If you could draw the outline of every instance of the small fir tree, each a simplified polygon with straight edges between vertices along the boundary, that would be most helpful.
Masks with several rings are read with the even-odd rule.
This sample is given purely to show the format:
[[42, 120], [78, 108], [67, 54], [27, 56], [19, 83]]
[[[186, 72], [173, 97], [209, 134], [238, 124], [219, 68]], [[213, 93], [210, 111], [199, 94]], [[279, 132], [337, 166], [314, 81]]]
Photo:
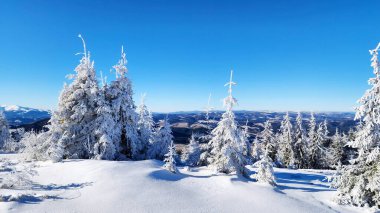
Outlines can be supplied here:
[[148, 154], [149, 158], [161, 160], [163, 159], [165, 154], [168, 152], [168, 148], [171, 143], [172, 143], [173, 139], [173, 137], [170, 125], [170, 124], [167, 117], [164, 121], [163, 125], [157, 132], [154, 138], [154, 142], [152, 143], [148, 152]]
[[184, 153], [182, 159], [185, 165], [192, 166], [197, 166], [199, 162], [201, 153], [199, 143], [195, 138], [193, 133], [192, 135], [189, 144], [187, 145]]
[[173, 173], [177, 173], [179, 172], [176, 166], [175, 158], [176, 154], [175, 147], [173, 143], [173, 141], [171, 141], [170, 145], [168, 147], [169, 152], [165, 154], [165, 158], [164, 161], [165, 163], [163, 167], [167, 170]]

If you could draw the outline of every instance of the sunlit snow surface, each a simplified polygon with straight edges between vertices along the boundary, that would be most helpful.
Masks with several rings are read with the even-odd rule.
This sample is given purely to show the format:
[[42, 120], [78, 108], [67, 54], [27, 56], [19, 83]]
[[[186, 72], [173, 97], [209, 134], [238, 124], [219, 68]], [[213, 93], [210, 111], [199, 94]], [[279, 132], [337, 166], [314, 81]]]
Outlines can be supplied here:
[[[232, 175], [216, 175], [210, 170], [206, 168], [192, 168], [188, 171], [180, 167], [181, 174], [173, 174], [160, 168], [164, 163], [155, 160], [118, 162], [114, 161], [79, 160], [67, 160], [61, 163], [43, 162], [37, 162], [35, 168], [38, 173], [33, 179], [33, 188], [29, 190], [17, 190], [1, 189], [0, 194], [4, 196], [19, 194], [19, 199], [15, 201], [0, 202], [0, 212], [123, 212], [260, 212], [317, 212], [363, 212], [363, 209], [345, 206], [339, 206], [332, 201], [335, 191], [329, 188], [325, 178], [333, 173], [332, 171], [274, 169], [278, 184], [276, 188]], [[0, 154], [0, 158], [9, 158], [13, 161], [18, 160], [18, 155], [6, 154]], [[4, 177], [6, 171], [0, 171], [0, 178]], [[253, 174], [254, 168], [249, 167]]]

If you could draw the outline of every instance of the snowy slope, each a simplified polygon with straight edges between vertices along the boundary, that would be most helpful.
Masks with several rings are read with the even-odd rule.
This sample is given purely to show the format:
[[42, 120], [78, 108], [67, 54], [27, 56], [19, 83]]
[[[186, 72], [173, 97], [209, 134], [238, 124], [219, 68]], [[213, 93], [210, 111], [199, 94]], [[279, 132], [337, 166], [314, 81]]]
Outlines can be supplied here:
[[279, 186], [274, 189], [269, 186], [263, 185], [232, 175], [214, 175], [209, 169], [203, 168], [186, 171], [182, 167], [180, 170], [182, 174], [173, 174], [161, 169], [162, 162], [152, 160], [142, 161], [117, 162], [113, 161], [78, 160], [70, 160], [62, 163], [39, 162], [37, 167], [38, 175], [34, 177], [35, 184], [32, 190], [2, 190], [0, 194], [7, 195], [25, 193], [31, 194], [15, 202], [0, 202], [0, 212], [277, 212], [364, 212], [360, 209], [335, 205], [331, 200], [335, 192], [329, 189], [323, 180], [325, 172], [298, 170], [276, 169], [276, 175]]

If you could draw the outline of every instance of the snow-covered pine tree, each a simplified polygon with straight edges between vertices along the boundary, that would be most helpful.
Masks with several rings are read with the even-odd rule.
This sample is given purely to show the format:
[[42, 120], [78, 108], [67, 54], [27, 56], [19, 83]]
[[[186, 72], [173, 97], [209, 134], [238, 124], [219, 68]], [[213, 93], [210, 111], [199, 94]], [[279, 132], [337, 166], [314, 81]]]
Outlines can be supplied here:
[[95, 121], [96, 123], [96, 127], [94, 132], [95, 134], [95, 140], [96, 142], [93, 148], [93, 158], [101, 160], [114, 160], [116, 156], [116, 147], [120, 144], [115, 141], [114, 137], [116, 137], [115, 127], [116, 123], [114, 118], [112, 114], [110, 103], [107, 101], [105, 97], [107, 89], [107, 85], [103, 85], [103, 87], [99, 90], [97, 98], [97, 106], [96, 110], [97, 116]]
[[116, 135], [114, 138], [115, 144], [119, 142], [120, 146], [116, 147], [117, 151], [129, 158], [134, 159], [140, 159], [145, 157], [143, 152], [144, 148], [141, 143], [138, 136], [138, 116], [135, 110], [136, 108], [132, 97], [133, 93], [131, 81], [126, 76], [128, 70], [126, 66], [127, 64], [126, 53], [125, 55], [124, 51], [122, 47], [121, 54], [121, 58], [118, 63], [114, 67], [116, 74], [116, 80], [111, 83], [107, 90], [106, 98], [110, 102], [111, 106], [111, 110], [116, 124], [115, 131]]
[[296, 120], [295, 131], [295, 141], [294, 148], [295, 166], [298, 168], [307, 168], [308, 162], [307, 143], [307, 139], [305, 131], [303, 127], [302, 116], [300, 112], [298, 112]]
[[267, 151], [268, 153], [267, 152], [268, 157], [272, 160], [272, 162], [276, 160], [277, 149], [277, 145], [271, 122], [268, 119], [264, 124], [264, 128], [260, 135], [261, 142]]
[[95, 134], [94, 136], [96, 113], [96, 103], [98, 91], [98, 85], [95, 74], [94, 63], [91, 61], [89, 52], [87, 52], [85, 43], [82, 37], [79, 35], [82, 40], [84, 48], [84, 52], [79, 64], [75, 69], [75, 74], [69, 76], [69, 78], [74, 80], [69, 85], [65, 85], [63, 90], [59, 98], [58, 108], [56, 112], [54, 112], [50, 121], [51, 123], [49, 140], [51, 145], [61, 144], [65, 158], [89, 158], [91, 150], [87, 149], [87, 144], [91, 144], [90, 148], [95, 142]]
[[307, 151], [309, 154], [308, 165], [309, 163], [308, 168], [312, 168], [310, 164], [310, 156], [311, 148], [312, 144], [316, 144], [317, 136], [317, 126], [316, 119], [313, 112], [310, 113], [310, 118], [309, 122], [308, 131], [307, 145], [308, 149]]
[[323, 129], [323, 134], [325, 138], [325, 140], [328, 140], [329, 138], [328, 133], [329, 135], [328, 127], [328, 123], [326, 119], [325, 119], [323, 123], [323, 127], [322, 125]]
[[278, 154], [278, 158], [283, 166], [286, 167], [294, 167], [295, 162], [294, 155], [293, 146], [294, 148], [294, 140], [293, 127], [290, 121], [290, 117], [288, 112], [287, 112], [282, 122], [281, 121], [280, 134], [279, 149]]
[[255, 179], [260, 183], [264, 183], [269, 184], [273, 186], [277, 185], [276, 184], [273, 167], [272, 165], [273, 163], [269, 156], [268, 157], [270, 146], [269, 142], [266, 147], [265, 152], [261, 160], [260, 160], [253, 164], [253, 166], [258, 167], [257, 172], [254, 176]]
[[167, 152], [168, 152], [168, 148], [172, 142], [173, 141], [173, 137], [171, 127], [167, 117], [164, 121], [163, 126], [157, 131], [153, 142], [150, 147], [148, 151], [148, 157], [152, 159], [155, 159], [162, 160]]
[[[242, 137], [243, 142], [244, 140], [243, 147], [243, 156], [249, 161], [250, 161], [252, 157], [251, 154], [251, 145], [249, 141], [250, 136], [249, 133], [248, 118], [247, 120], [243, 130]], [[249, 162], [246, 163], [250, 164]]]
[[338, 188], [338, 203], [351, 204], [357, 206], [367, 206], [372, 207], [377, 210], [380, 208], [380, 122], [380, 64], [378, 60], [378, 53], [380, 46], [380, 42], [375, 49], [370, 51], [372, 56], [371, 61], [371, 65], [374, 71], [375, 77], [369, 79], [370, 89], [366, 91], [362, 98], [358, 101], [361, 105], [356, 110], [356, 119], [359, 119], [363, 122], [358, 132], [354, 141], [350, 142], [350, 146], [358, 149], [358, 157], [352, 161], [352, 165], [344, 166], [335, 186]]
[[333, 137], [332, 138], [332, 143], [329, 149], [330, 167], [335, 167], [343, 163], [344, 153], [344, 143], [343, 138], [338, 129], [337, 127], [336, 130], [336, 131]]
[[192, 166], [197, 166], [200, 159], [201, 150], [200, 149], [199, 143], [195, 138], [193, 133], [192, 135], [189, 143], [186, 147], [186, 149], [182, 157], [182, 160], [185, 165]]
[[327, 166], [327, 155], [325, 147], [324, 148], [323, 144], [325, 140], [324, 134], [325, 135], [324, 129], [322, 123], [320, 123], [317, 130], [315, 137], [315, 140], [311, 141], [309, 145], [309, 167], [313, 169], [319, 169], [326, 168]]
[[224, 100], [224, 106], [226, 107], [226, 111], [223, 115], [217, 126], [212, 132], [212, 138], [209, 144], [211, 148], [210, 157], [210, 167], [214, 169], [217, 172], [227, 173], [236, 172], [240, 174], [246, 175], [246, 170], [245, 166], [247, 161], [243, 154], [245, 141], [242, 140], [242, 134], [241, 130], [237, 126], [235, 120], [235, 116], [232, 110], [237, 101], [232, 95], [232, 86], [237, 84], [232, 81], [233, 71], [231, 71], [230, 80], [225, 86], [228, 86], [228, 96]]
[[9, 130], [9, 126], [4, 114], [3, 111], [0, 111], [0, 149], [4, 149], [4, 146], [8, 143], [9, 143], [11, 139]]
[[173, 173], [177, 173], [179, 172], [176, 166], [175, 158], [176, 154], [175, 147], [173, 143], [173, 141], [171, 141], [169, 146], [167, 147], [168, 153], [167, 153], [164, 155], [165, 157], [164, 161], [165, 163], [163, 167], [167, 170]]
[[[252, 156], [252, 162], [255, 162], [260, 160], [261, 159], [262, 159], [264, 153], [265, 145], [256, 137], [252, 143], [250, 153], [251, 158]], [[249, 162], [246, 163], [249, 164]]]
[[150, 112], [145, 104], [145, 99], [146, 95], [144, 94], [141, 99], [141, 103], [140, 104], [137, 108], [138, 116], [138, 131], [140, 138], [141, 143], [142, 143], [143, 150], [144, 155], [147, 155], [147, 152], [150, 145], [153, 141], [154, 131], [154, 123], [152, 115], [152, 113]]

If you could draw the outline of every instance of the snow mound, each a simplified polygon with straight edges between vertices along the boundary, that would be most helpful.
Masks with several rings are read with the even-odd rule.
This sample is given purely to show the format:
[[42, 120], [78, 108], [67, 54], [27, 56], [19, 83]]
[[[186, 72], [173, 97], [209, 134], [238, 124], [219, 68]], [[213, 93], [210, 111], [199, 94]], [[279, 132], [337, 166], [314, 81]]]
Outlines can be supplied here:
[[[278, 213], [283, 212], [361, 212], [353, 207], [338, 206], [330, 200], [336, 191], [329, 189], [324, 179], [329, 172], [317, 171], [276, 169], [275, 173], [279, 187], [275, 188], [232, 175], [216, 175], [208, 169], [203, 167], [186, 169], [180, 168], [180, 174], [174, 174], [162, 169], [163, 162], [153, 160], [116, 162], [112, 161], [79, 160], [68, 160], [61, 163], [43, 162], [38, 162], [35, 169], [39, 175], [33, 177], [34, 184], [31, 190], [19, 190], [1, 189], [1, 199], [6, 202], [0, 202], [0, 212], [274, 212]], [[0, 172], [0, 177], [5, 172]]]

